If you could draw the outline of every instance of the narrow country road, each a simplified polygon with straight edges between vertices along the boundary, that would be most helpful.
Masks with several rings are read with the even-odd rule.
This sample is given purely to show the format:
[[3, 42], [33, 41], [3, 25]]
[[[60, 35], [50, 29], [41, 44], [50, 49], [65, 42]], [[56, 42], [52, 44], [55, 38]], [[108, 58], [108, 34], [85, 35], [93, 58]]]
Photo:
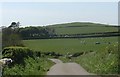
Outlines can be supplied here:
[[55, 63], [57, 63], [55, 65], [51, 67], [49, 71], [48, 70], [47, 75], [93, 75], [89, 73], [83, 68], [78, 64], [76, 63], [63, 63], [61, 60], [57, 59], [48, 59], [54, 62]]

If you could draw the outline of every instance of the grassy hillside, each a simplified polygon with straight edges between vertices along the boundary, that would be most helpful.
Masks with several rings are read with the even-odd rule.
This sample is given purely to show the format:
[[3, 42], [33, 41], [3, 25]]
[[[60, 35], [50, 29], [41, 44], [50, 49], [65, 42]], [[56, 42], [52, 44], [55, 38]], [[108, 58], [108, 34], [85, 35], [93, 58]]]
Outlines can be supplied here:
[[74, 22], [72, 23], [58, 24], [54, 25], [50, 25], [47, 27], [51, 27], [54, 28], [56, 33], [59, 34], [75, 34], [86, 33], [90, 33], [105, 32], [109, 32], [118, 31], [118, 28], [111, 25], [100, 24], [94, 23], [90, 23], [78, 22]]

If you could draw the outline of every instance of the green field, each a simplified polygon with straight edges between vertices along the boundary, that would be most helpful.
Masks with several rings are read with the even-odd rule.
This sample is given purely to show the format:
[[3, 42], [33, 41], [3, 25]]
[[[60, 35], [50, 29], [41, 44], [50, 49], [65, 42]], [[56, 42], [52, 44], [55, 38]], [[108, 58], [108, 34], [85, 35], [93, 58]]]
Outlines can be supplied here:
[[[88, 38], [72, 39], [49, 39], [33, 40], [25, 40], [23, 41], [25, 45], [26, 46], [34, 50], [42, 51], [46, 52], [47, 51], [52, 51], [61, 53], [65, 53], [69, 52], [72, 53], [84, 51], [91, 51], [89, 50], [98, 51], [104, 51], [107, 46], [113, 45], [117, 45], [118, 43], [118, 39], [115, 37], [107, 37], [105, 38]], [[99, 42], [101, 43], [97, 45], [97, 44], [94, 43]], [[110, 44], [107, 43], [110, 42]]]
[[87, 33], [92, 33], [105, 32], [111, 32], [118, 31], [118, 29], [119, 28], [108, 25], [93, 23], [85, 23], [73, 22], [75, 23], [71, 23], [59, 24], [47, 26], [50, 27], [54, 28], [56, 33], [59, 34], [74, 34]]

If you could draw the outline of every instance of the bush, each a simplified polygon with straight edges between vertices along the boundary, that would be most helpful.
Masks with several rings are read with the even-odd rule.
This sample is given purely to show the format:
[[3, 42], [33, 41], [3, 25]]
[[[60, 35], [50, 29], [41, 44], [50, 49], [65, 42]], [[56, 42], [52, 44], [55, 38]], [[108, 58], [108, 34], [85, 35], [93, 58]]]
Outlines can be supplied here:
[[10, 75], [45, 75], [46, 73], [53, 64], [53, 62], [51, 62], [51, 61], [46, 58], [48, 57], [42, 57], [41, 54], [44, 55], [39, 51], [35, 51], [31, 50], [26, 47], [8, 47], [4, 48], [2, 52], [4, 58], [5, 57], [10, 58], [14, 60], [14, 62], [12, 64], [8, 65], [8, 68], [7, 66], [3, 68], [3, 76]]
[[15, 63], [23, 63], [21, 62], [25, 60], [22, 60], [26, 57], [31, 56], [29, 57], [33, 57], [33, 53], [32, 50], [31, 50], [26, 47], [7, 47], [5, 48], [4, 48], [2, 52], [3, 58], [6, 57], [7, 58], [11, 58], [14, 62]]
[[30, 57], [24, 59], [25, 65], [25, 66], [19, 64], [15, 64], [14, 67], [8, 68], [10, 67], [4, 67], [3, 72], [2, 70], [3, 74], [3, 77], [6, 76], [8, 77], [9, 74], [11, 77], [14, 77], [15, 75], [15, 77], [20, 75], [20, 77], [30, 77], [28, 76], [33, 77], [31, 76], [35, 77], [33, 76], [37, 77], [41, 76], [39, 77], [45, 76], [47, 72], [50, 68], [52, 66], [53, 66], [54, 63], [49, 60], [46, 58], [40, 57], [42, 58], [37, 58], [37, 57], [34, 59]]
[[21, 39], [22, 39], [19, 34], [18, 31], [19, 29], [5, 28], [3, 28], [2, 31], [2, 48], [4, 48], [10, 46], [24, 46]]

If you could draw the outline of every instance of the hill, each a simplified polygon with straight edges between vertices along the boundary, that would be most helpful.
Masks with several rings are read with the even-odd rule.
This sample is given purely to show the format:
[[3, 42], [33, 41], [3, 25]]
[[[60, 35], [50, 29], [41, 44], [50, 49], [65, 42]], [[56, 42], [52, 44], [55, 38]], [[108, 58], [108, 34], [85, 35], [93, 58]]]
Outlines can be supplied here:
[[71, 23], [57, 24], [53, 25], [49, 25], [46, 27], [49, 27], [54, 28], [56, 33], [59, 34], [77, 34], [88, 33], [92, 33], [107, 32], [114, 32], [118, 31], [118, 27], [116, 27], [113, 25], [109, 25], [96, 23], [86, 22], [73, 22]]

